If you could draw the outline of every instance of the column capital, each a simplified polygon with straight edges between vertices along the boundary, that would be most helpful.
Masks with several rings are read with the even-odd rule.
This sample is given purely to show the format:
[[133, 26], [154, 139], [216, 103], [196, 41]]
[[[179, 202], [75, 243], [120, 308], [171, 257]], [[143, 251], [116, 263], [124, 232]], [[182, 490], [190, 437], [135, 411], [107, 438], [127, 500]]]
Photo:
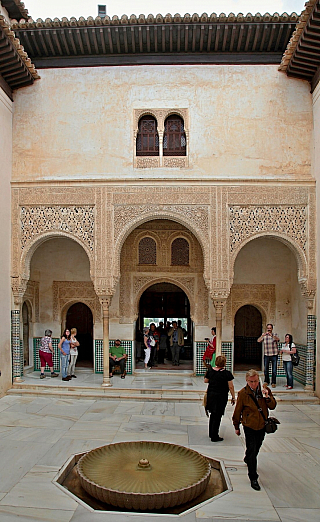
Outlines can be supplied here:
[[28, 280], [23, 278], [20, 276], [16, 277], [11, 277], [11, 285], [14, 301], [15, 306], [19, 306], [22, 304], [24, 295], [27, 287]]
[[224, 306], [226, 302], [226, 299], [221, 299], [221, 298], [219, 299], [213, 299], [213, 302], [216, 313], [217, 319], [218, 317], [221, 318], [222, 316], [222, 311]]
[[100, 296], [100, 294], [98, 297], [101, 305], [104, 312], [109, 310], [111, 304], [112, 296], [113, 295], [104, 295]]
[[308, 310], [308, 314], [310, 312], [312, 316], [312, 311], [314, 310], [315, 302], [316, 289], [315, 285], [309, 283], [309, 285], [307, 280], [300, 280], [299, 282], [300, 284], [302, 296], [305, 298], [306, 304]]

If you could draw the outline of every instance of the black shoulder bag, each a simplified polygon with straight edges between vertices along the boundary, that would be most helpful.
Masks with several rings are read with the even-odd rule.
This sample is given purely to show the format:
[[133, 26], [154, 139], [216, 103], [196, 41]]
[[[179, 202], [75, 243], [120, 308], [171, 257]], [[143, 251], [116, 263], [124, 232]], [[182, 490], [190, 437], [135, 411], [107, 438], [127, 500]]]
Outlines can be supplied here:
[[300, 359], [300, 357], [298, 353], [298, 351], [296, 348], [296, 352], [291, 354], [291, 359], [293, 367], [294, 366], [298, 366]]
[[277, 425], [281, 423], [279, 421], [278, 419], [274, 417], [270, 417], [266, 418], [256, 399], [253, 395], [249, 394], [252, 399], [255, 403], [257, 407], [265, 422], [265, 430], [267, 434], [272, 433], [274, 433], [278, 429]]

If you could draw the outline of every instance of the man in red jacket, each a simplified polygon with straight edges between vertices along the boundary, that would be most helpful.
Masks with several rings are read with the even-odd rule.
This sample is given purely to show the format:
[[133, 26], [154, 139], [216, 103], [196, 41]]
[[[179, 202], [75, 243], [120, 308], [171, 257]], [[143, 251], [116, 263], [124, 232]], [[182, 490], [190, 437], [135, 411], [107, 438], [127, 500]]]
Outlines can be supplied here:
[[[275, 409], [277, 403], [271, 391], [267, 386], [261, 390], [258, 371], [253, 370], [249, 370], [246, 374], [247, 385], [239, 391], [233, 417], [233, 421], [236, 435], [240, 436], [240, 424], [242, 424], [244, 429], [246, 444], [246, 452], [244, 460], [248, 467], [248, 475], [251, 482], [251, 487], [258, 491], [261, 489], [258, 482], [257, 465], [257, 457], [261, 446], [265, 436], [265, 419], [262, 417], [268, 418], [268, 409]], [[256, 403], [256, 401], [264, 414], [262, 416]]]

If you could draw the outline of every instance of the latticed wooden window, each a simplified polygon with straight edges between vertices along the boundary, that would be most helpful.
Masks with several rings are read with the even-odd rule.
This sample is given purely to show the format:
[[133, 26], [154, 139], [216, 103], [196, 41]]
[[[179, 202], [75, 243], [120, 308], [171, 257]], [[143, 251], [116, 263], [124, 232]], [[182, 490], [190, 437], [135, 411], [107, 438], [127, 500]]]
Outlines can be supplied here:
[[163, 143], [163, 156], [186, 156], [186, 137], [184, 129], [184, 124], [183, 120], [180, 116], [176, 115], [171, 115], [166, 119], [165, 124]]
[[139, 243], [139, 264], [156, 265], [156, 244], [155, 240], [149, 237], [144, 237], [146, 238], [141, 239]]
[[189, 265], [189, 244], [187, 240], [183, 238], [177, 238], [172, 242], [171, 249], [171, 265], [175, 265], [184, 266]]
[[159, 156], [159, 138], [157, 130], [157, 124], [156, 119], [152, 116], [143, 116], [139, 121], [137, 138], [136, 145], [136, 156]]

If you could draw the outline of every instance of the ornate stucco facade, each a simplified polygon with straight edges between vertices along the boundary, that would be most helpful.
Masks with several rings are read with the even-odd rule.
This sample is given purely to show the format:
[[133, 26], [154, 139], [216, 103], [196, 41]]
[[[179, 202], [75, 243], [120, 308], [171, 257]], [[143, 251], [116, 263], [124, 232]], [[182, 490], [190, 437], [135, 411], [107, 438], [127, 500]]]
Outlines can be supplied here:
[[[193, 328], [193, 369], [197, 371], [197, 350], [212, 325], [216, 323], [219, 349], [226, 343], [233, 351], [235, 315], [242, 306], [251, 305], [260, 311], [263, 327], [271, 320], [281, 338], [290, 330], [296, 343], [305, 348], [306, 369], [303, 381], [310, 389], [313, 385], [313, 340], [307, 320], [316, 315], [315, 297], [317, 293], [316, 167], [312, 163], [313, 132], [319, 133], [313, 122], [312, 96], [308, 81], [290, 78], [278, 71], [278, 64], [234, 64], [154, 65], [99, 67], [46, 68], [41, 70], [41, 80], [14, 93], [12, 132], [13, 165], [8, 161], [7, 169], [11, 176], [11, 199], [6, 197], [7, 213], [11, 212], [11, 276], [13, 323], [17, 332], [23, 303], [27, 303], [29, 314], [30, 355], [27, 366], [33, 366], [33, 339], [42, 335], [44, 328], [50, 327], [58, 338], [65, 324], [68, 309], [77, 302], [84, 303], [93, 313], [93, 340], [106, 343], [118, 337], [135, 344], [135, 325], [143, 292], [156, 283], [169, 283], [180, 288], [187, 296]], [[183, 119], [187, 145], [185, 156], [163, 156], [162, 151], [165, 119], [174, 113]], [[158, 156], [136, 156], [136, 146], [139, 121], [143, 115], [152, 115], [157, 123], [160, 151]], [[170, 258], [171, 243], [178, 238], [184, 238], [189, 246], [190, 257], [188, 266], [173, 265]], [[139, 262], [139, 241], [145, 237], [153, 238], [157, 251], [156, 264], [143, 266]], [[14, 377], [19, 378], [19, 345], [14, 339]], [[8, 275], [2, 274], [4, 286], [8, 284]], [[8, 354], [9, 347], [3, 344], [2, 351]], [[313, 103], [317, 109], [317, 98], [314, 94]], [[8, 376], [2, 390], [8, 387]]]

